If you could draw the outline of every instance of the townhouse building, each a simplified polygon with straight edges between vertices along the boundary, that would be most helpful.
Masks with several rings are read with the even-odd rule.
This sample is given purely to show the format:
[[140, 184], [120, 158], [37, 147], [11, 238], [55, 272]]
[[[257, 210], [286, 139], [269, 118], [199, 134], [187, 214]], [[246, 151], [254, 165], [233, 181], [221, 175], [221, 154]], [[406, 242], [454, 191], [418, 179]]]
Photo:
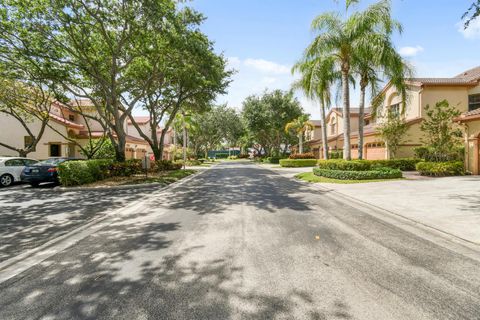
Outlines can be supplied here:
[[[462, 125], [465, 135], [465, 165], [467, 170], [475, 174], [480, 174], [480, 67], [476, 67], [449, 78], [412, 78], [407, 80], [408, 90], [404, 113], [401, 112], [403, 102], [400, 95], [389, 82], [382, 90], [384, 100], [376, 118], [372, 119], [369, 109], [365, 110], [364, 123], [364, 159], [386, 159], [390, 156], [387, 148], [376, 128], [385, 121], [389, 112], [404, 118], [408, 128], [396, 156], [401, 158], [414, 156], [414, 148], [422, 145], [423, 134], [420, 128], [422, 122], [426, 115], [426, 105], [434, 106], [439, 101], [446, 100], [461, 112], [461, 116], [451, 121], [457, 121]], [[343, 119], [342, 109], [334, 108], [328, 112], [326, 120], [328, 145], [330, 150], [343, 150]], [[315, 129], [307, 135], [307, 143], [318, 158], [322, 157], [321, 125], [319, 121], [314, 121]], [[352, 107], [350, 117], [352, 158], [356, 158], [358, 154], [358, 109]]]

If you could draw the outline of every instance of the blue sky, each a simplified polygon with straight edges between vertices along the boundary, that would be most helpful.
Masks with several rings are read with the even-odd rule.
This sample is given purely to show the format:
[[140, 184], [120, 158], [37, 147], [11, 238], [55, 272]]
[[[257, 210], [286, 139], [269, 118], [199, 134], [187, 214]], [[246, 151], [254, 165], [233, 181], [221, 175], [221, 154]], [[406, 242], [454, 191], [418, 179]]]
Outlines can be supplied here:
[[[228, 57], [231, 66], [237, 70], [227, 95], [218, 98], [219, 103], [227, 102], [231, 106], [241, 109], [241, 103], [246, 96], [260, 93], [266, 89], [289, 89], [293, 79], [290, 70], [293, 63], [300, 58], [304, 49], [313, 38], [310, 28], [310, 23], [314, 17], [326, 11], [339, 10], [344, 11], [344, 0], [256, 0], [194, 0], [188, 4], [208, 17], [201, 28], [215, 44], [215, 49]], [[403, 24], [404, 30], [403, 34], [394, 38], [397, 49], [415, 66], [416, 76], [449, 77], [480, 64], [480, 21], [474, 22], [466, 33], [460, 25], [460, 17], [474, 0], [393, 0], [393, 16]], [[297, 94], [305, 110], [315, 118], [319, 116], [318, 107]], [[358, 103], [358, 93], [352, 92], [352, 106]], [[361, 8], [374, 1], [364, 0], [356, 8]]]

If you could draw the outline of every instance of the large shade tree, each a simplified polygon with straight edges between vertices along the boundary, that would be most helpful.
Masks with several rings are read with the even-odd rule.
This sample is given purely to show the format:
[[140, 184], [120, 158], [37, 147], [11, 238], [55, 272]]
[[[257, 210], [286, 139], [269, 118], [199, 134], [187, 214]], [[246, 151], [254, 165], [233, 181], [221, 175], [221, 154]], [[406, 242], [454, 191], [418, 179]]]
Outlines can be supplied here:
[[245, 127], [249, 136], [255, 143], [261, 145], [260, 149], [267, 155], [277, 155], [286, 153], [288, 146], [296, 142], [295, 135], [285, 131], [285, 125], [303, 114], [300, 102], [293, 95], [292, 91], [275, 90], [271, 92], [265, 92], [261, 95], [253, 95], [246, 98], [243, 103], [242, 116]]
[[[185, 91], [191, 92], [192, 87], [196, 88], [212, 81], [222, 81], [221, 71], [217, 79], [208, 78], [208, 69], [202, 70], [211, 63], [218, 69], [224, 65], [223, 58], [203, 59], [212, 53], [210, 44], [196, 28], [203, 17], [189, 8], [179, 9], [177, 0], [99, 0], [95, 1], [77, 0], [1, 0], [0, 5], [1, 20], [0, 25], [0, 58], [12, 63], [26, 61], [35, 68], [42, 71], [42, 77], [56, 83], [65, 95], [90, 99], [97, 112], [85, 115], [102, 124], [115, 149], [117, 160], [125, 160], [126, 131], [124, 123], [135, 108], [166, 87], [168, 92], [162, 91], [162, 97], [173, 102], [165, 104], [176, 106], [195, 101]], [[26, 63], [18, 65], [26, 70]]]

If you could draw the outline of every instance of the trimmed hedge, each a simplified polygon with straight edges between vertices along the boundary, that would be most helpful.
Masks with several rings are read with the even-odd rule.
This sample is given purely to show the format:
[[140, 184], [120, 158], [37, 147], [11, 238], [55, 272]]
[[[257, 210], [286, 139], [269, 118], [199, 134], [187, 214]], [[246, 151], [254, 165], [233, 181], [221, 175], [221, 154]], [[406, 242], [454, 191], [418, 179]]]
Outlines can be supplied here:
[[371, 166], [371, 162], [364, 160], [351, 160], [349, 161], [341, 159], [332, 159], [328, 160], [319, 160], [317, 163], [320, 169], [332, 170], [355, 171], [365, 171], [370, 170]]
[[312, 153], [304, 153], [302, 154], [291, 154], [289, 157], [289, 159], [315, 159], [315, 155]]
[[415, 171], [416, 169], [416, 164], [422, 161], [421, 159], [409, 158], [402, 158], [401, 159], [397, 159], [375, 160], [366, 160], [369, 161], [372, 165], [372, 167], [386, 167], [394, 169], [398, 169], [402, 171]]
[[365, 171], [381, 167], [387, 168], [398, 169], [402, 171], [416, 171], [416, 164], [423, 160], [418, 159], [406, 158], [404, 159], [373, 160], [351, 160], [349, 161], [341, 159], [319, 160], [318, 163], [319, 168], [324, 169], [336, 170], [355, 171]]
[[451, 161], [447, 162], [419, 162], [416, 167], [417, 171], [419, 171], [421, 175], [428, 176], [435, 176], [439, 177], [444, 176], [460, 176], [465, 174], [464, 163], [460, 161]]
[[68, 161], [61, 163], [58, 168], [58, 177], [62, 185], [67, 186], [72, 186], [86, 184], [105, 179], [110, 176], [114, 175], [114, 171], [112, 171], [112, 166], [114, 166], [114, 161], [102, 159], [100, 160], [90, 160]]
[[402, 173], [399, 169], [383, 168], [377, 168], [373, 170], [363, 171], [334, 170], [328, 169], [314, 168], [313, 171], [315, 175], [324, 177], [329, 178], [343, 180], [363, 180], [386, 179], [394, 179], [402, 177]]
[[316, 159], [281, 159], [279, 162], [279, 164], [283, 167], [313, 167], [316, 165], [317, 161]]

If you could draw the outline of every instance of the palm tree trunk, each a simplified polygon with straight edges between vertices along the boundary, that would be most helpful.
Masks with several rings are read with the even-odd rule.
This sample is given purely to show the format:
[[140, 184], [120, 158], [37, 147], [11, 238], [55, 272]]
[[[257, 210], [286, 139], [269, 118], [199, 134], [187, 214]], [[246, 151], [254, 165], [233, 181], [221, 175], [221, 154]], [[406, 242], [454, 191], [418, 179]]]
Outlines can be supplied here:
[[325, 107], [322, 100], [320, 107], [321, 119], [322, 134], [323, 152], [323, 157], [325, 160], [328, 159], [328, 148], [327, 133], [326, 122]]
[[303, 154], [303, 133], [300, 133], [299, 136], [299, 153], [302, 154]]
[[344, 67], [342, 70], [342, 88], [343, 110], [343, 121], [344, 139], [343, 158], [346, 160], [351, 160], [351, 156], [350, 133], [350, 115], [349, 92], [349, 74], [348, 67]]
[[363, 135], [364, 131], [364, 117], [365, 95], [366, 87], [365, 85], [361, 85], [360, 92], [359, 113], [359, 119], [358, 140], [358, 159], [363, 159], [363, 151], [364, 139]]

